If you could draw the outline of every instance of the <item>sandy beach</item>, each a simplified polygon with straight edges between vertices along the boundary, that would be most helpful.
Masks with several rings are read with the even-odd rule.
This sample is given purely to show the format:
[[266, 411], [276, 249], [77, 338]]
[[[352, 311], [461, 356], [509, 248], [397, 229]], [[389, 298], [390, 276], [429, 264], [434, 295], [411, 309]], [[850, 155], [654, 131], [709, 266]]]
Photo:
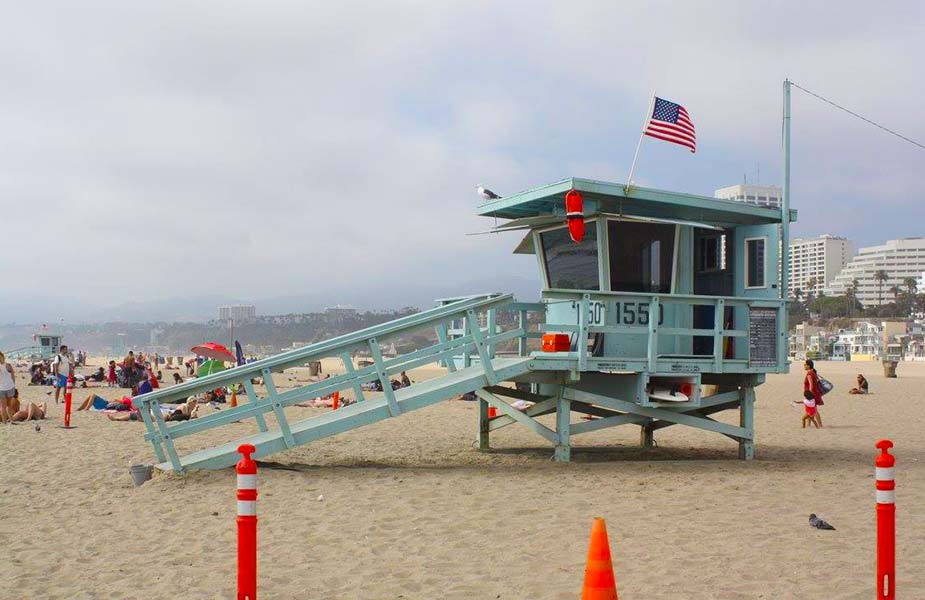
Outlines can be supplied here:
[[[819, 363], [820, 372], [837, 384], [823, 408], [824, 430], [800, 429], [800, 410], [789, 403], [801, 395], [800, 365], [787, 376], [772, 376], [757, 390], [757, 461], [739, 462], [735, 443], [720, 436], [675, 426], [657, 433], [658, 448], [646, 452], [638, 447], [638, 427], [623, 427], [575, 437], [572, 464], [555, 464], [546, 441], [517, 425], [492, 434], [492, 453], [475, 451], [476, 403], [451, 401], [267, 458], [259, 476], [259, 594], [264, 598], [389, 599], [458, 598], [492, 599], [579, 598], [592, 517], [607, 518], [620, 599], [720, 599], [789, 598], [866, 599], [874, 596], [875, 540], [873, 442], [887, 436], [897, 444], [898, 597], [925, 597], [925, 439], [925, 363], [902, 363], [897, 379], [883, 379], [879, 363]], [[49, 421], [0, 427], [0, 512], [0, 544], [5, 556], [0, 585], [2, 598], [232, 598], [235, 590], [235, 482], [233, 470], [194, 472], [184, 477], [157, 472], [144, 486], [133, 488], [128, 467], [154, 460], [140, 423], [111, 423], [102, 414], [74, 413], [74, 430], [59, 429], [63, 408], [55, 405], [47, 387], [21, 386], [24, 401], [51, 401]], [[246, 423], [181, 439], [180, 449], [200, 448], [250, 432], [254, 427]], [[849, 396], [846, 392], [859, 370], [871, 381], [871, 396]], [[828, 519], [838, 531], [816, 531], [806, 522], [811, 511]], [[275, 378], [280, 387], [308, 374], [294, 369]], [[289, 407], [293, 417], [303, 418], [326, 409]], [[122, 396], [122, 389], [93, 389], [107, 399]], [[419, 379], [440, 373], [432, 368], [411, 374]], [[74, 400], [82, 400], [88, 390], [77, 389]]]

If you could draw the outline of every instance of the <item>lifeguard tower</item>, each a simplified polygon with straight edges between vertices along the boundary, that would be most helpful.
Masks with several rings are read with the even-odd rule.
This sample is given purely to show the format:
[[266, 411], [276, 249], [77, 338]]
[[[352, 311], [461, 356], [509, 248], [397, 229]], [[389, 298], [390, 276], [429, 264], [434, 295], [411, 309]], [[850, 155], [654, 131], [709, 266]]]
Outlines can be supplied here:
[[[622, 425], [639, 426], [642, 446], [652, 446], [657, 430], [678, 424], [721, 434], [737, 442], [741, 459], [754, 458], [754, 391], [768, 373], [787, 372], [786, 304], [782, 293], [779, 248], [787, 248], [787, 227], [797, 214], [714, 198], [572, 178], [483, 203], [477, 213], [503, 221], [494, 231], [524, 233], [514, 252], [534, 254], [544, 283], [540, 303], [522, 303], [505, 294], [485, 294], [444, 300], [436, 308], [141, 396], [136, 400], [161, 469], [221, 468], [235, 464], [239, 443], [253, 443], [260, 457], [421, 408], [472, 391], [479, 397], [478, 448], [488, 451], [491, 432], [515, 423], [528, 427], [553, 445], [555, 460], [570, 460], [571, 436]], [[251, 402], [198, 419], [168, 426], [161, 417], [160, 404], [184, 399], [190, 394], [242, 382]], [[287, 391], [277, 391], [271, 373], [326, 357], [340, 357], [345, 373]], [[180, 457], [173, 446], [175, 438], [253, 418], [257, 433]], [[341, 390], [356, 396], [356, 404], [291, 423], [282, 410], [292, 403]], [[430, 330], [436, 340], [431, 346], [391, 358], [382, 357], [381, 345], [412, 330]], [[388, 380], [399, 372], [436, 361], [448, 367], [445, 375], [393, 391]], [[718, 421], [711, 416], [723, 410], [739, 410], [738, 426]], [[368, 351], [373, 365], [355, 367], [351, 353]], [[372, 393], [363, 389], [364, 382], [379, 379], [385, 392]], [[258, 395], [250, 380], [263, 376], [267, 392]], [[497, 316], [505, 310], [515, 313], [502, 327]], [[514, 399], [528, 402], [525, 411], [512, 407]], [[592, 416], [591, 420], [572, 419], [576, 413]], [[540, 321], [539, 332], [529, 325]], [[489, 419], [490, 406], [498, 415]]]
[[63, 341], [63, 335], [50, 333], [43, 329], [42, 332], [33, 334], [33, 339], [34, 345], [12, 351], [8, 354], [8, 358], [12, 359], [33, 360], [49, 360], [55, 356]]

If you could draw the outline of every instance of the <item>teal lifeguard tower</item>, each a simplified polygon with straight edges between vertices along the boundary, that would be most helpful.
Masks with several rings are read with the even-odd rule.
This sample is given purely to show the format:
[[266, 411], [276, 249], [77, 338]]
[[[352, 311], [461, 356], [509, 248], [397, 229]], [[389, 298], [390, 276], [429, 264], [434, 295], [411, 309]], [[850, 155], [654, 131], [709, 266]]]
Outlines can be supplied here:
[[[653, 446], [656, 430], [678, 424], [721, 434], [737, 442], [741, 459], [754, 458], [754, 393], [767, 374], [787, 372], [786, 306], [779, 250], [787, 247], [787, 228], [797, 213], [712, 198], [583, 179], [567, 179], [482, 204], [478, 214], [501, 221], [494, 231], [526, 234], [514, 252], [535, 254], [543, 282], [541, 302], [524, 303], [504, 294], [485, 294], [442, 300], [436, 308], [137, 397], [137, 402], [161, 470], [229, 467], [236, 462], [240, 443], [254, 444], [258, 458], [473, 392], [479, 397], [477, 432], [480, 450], [488, 450], [491, 432], [515, 423], [526, 426], [551, 443], [556, 460], [569, 461], [572, 436], [620, 425], [639, 426], [642, 447]], [[167, 425], [159, 407], [216, 387], [243, 384], [250, 401], [200, 419]], [[277, 390], [271, 374], [330, 356], [342, 359], [345, 373], [285, 391]], [[173, 440], [248, 419], [256, 421], [256, 433], [180, 456]], [[336, 391], [351, 392], [358, 402], [310, 418], [289, 422], [284, 407]], [[384, 357], [382, 350], [394, 337], [416, 330], [429, 331], [433, 344], [395, 357]], [[446, 366], [446, 374], [393, 391], [389, 380], [399, 372], [438, 362]], [[724, 410], [739, 410], [739, 425], [719, 422], [710, 416]], [[372, 364], [355, 365], [353, 353], [369, 354]], [[383, 392], [370, 392], [363, 384], [379, 379]], [[259, 394], [250, 380], [263, 377], [266, 390]], [[553, 427], [537, 419], [554, 413]], [[511, 406], [514, 400], [527, 401], [525, 410]], [[573, 419], [582, 413], [592, 420]]]
[[12, 351], [7, 354], [8, 358], [20, 360], [49, 360], [54, 357], [63, 342], [63, 336], [59, 334], [51, 333], [43, 329], [42, 331], [33, 335], [34, 345], [22, 348]]

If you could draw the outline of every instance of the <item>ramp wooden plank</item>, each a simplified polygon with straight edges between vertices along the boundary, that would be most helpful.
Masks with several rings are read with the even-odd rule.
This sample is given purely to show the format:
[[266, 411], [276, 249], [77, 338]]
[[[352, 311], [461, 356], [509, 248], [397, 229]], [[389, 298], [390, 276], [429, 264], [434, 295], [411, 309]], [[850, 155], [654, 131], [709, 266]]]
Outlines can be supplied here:
[[[301, 445], [390, 418], [389, 404], [385, 396], [379, 396], [307, 419], [291, 423], [290, 430], [295, 446]], [[402, 413], [425, 407], [490, 384], [482, 365], [475, 365], [439, 377], [417, 383], [395, 391], [395, 401], [401, 408]], [[238, 440], [189, 454], [180, 458], [182, 469], [216, 469], [232, 466], [240, 459], [237, 449], [240, 444], [249, 443], [255, 446], [254, 458], [258, 458], [288, 449], [282, 433], [277, 430], [250, 435]], [[496, 376], [502, 380], [520, 375], [530, 370], [531, 358], [498, 358], [491, 361]], [[172, 470], [170, 461], [156, 465], [160, 470]]]

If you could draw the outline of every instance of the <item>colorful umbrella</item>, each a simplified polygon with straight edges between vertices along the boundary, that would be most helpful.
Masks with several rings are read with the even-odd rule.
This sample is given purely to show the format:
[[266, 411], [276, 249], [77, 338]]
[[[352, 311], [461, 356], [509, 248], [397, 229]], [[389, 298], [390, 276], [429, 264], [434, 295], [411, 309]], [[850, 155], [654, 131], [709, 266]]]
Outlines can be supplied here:
[[223, 362], [218, 360], [206, 360], [198, 367], [197, 376], [201, 377], [226, 370], [226, 368]]
[[191, 351], [198, 355], [211, 359], [235, 363], [236, 359], [229, 349], [222, 345], [214, 342], [208, 342], [192, 347]]

